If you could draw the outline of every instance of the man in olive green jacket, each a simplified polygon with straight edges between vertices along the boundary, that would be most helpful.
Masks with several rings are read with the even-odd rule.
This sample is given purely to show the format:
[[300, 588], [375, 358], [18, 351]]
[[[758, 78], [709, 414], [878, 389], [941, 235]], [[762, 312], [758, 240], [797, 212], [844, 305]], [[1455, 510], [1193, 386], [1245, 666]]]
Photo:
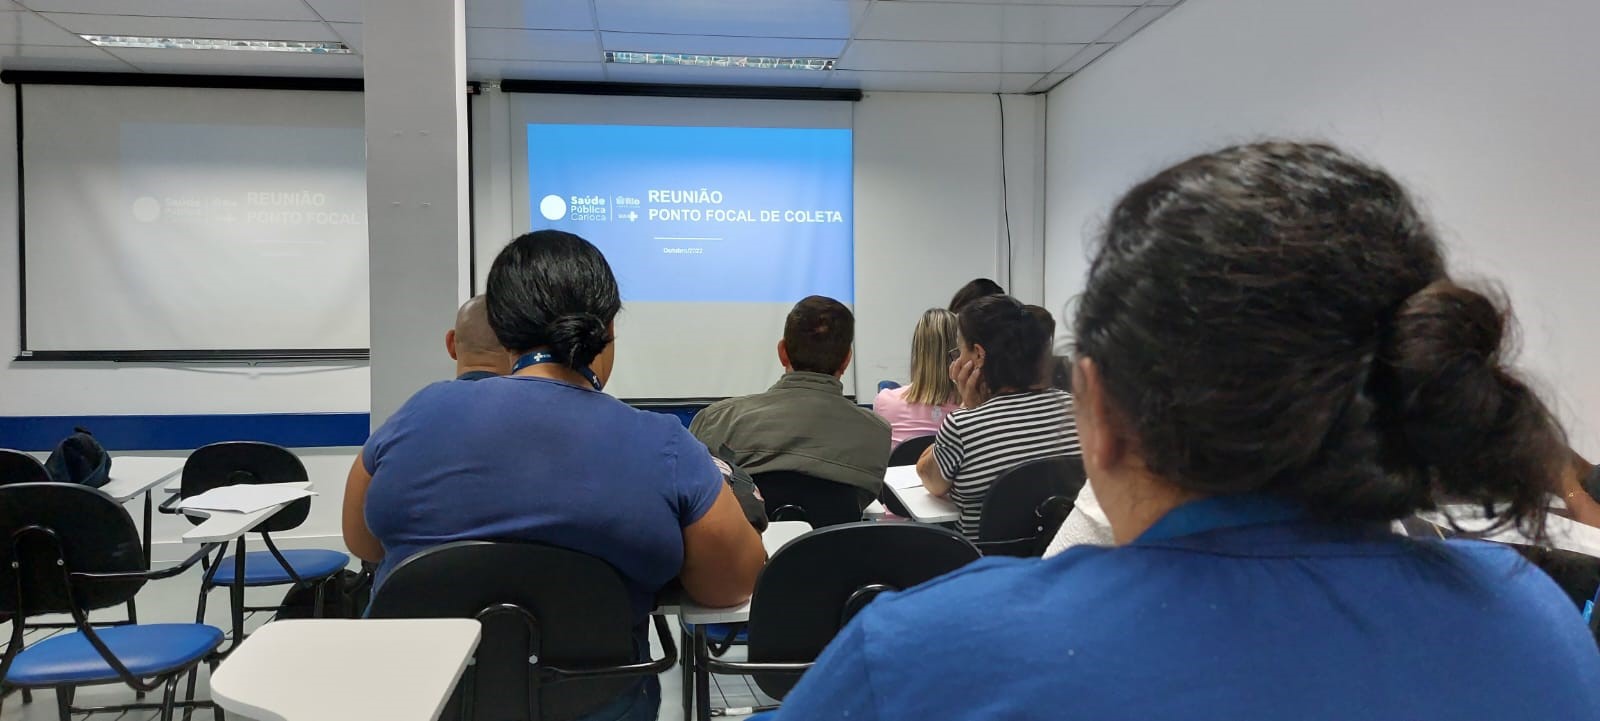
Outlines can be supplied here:
[[738, 465], [753, 475], [777, 471], [799, 472], [857, 488], [861, 509], [878, 497], [891, 449], [889, 425], [882, 419], [844, 397], [840, 378], [850, 363], [854, 321], [850, 310], [832, 298], [812, 296], [800, 301], [787, 317], [783, 337], [776, 349], [786, 374], [766, 392], [717, 402], [699, 413], [690, 426], [691, 433], [713, 450], [725, 445], [735, 453]]

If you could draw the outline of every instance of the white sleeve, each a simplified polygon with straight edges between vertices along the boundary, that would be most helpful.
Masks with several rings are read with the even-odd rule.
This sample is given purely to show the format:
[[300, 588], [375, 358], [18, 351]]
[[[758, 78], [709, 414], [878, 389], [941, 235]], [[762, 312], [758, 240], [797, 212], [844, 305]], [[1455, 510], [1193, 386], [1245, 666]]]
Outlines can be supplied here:
[[1110, 524], [1094, 494], [1091, 483], [1086, 482], [1075, 501], [1073, 512], [1069, 514], [1065, 521], [1043, 555], [1044, 559], [1055, 556], [1074, 546], [1085, 545], [1110, 546], [1115, 544]]

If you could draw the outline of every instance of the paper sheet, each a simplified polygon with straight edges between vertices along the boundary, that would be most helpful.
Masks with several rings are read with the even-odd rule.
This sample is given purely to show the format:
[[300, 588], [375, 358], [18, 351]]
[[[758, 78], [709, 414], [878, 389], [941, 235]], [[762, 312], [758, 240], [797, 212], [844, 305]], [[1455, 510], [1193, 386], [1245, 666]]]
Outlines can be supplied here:
[[302, 483], [252, 485], [244, 484], [216, 488], [182, 501], [178, 507], [184, 509], [248, 513], [316, 495], [313, 491], [304, 488]]
[[885, 483], [892, 488], [899, 489], [914, 488], [922, 485], [922, 481], [918, 475], [915, 466], [899, 466], [888, 468], [885, 475]]

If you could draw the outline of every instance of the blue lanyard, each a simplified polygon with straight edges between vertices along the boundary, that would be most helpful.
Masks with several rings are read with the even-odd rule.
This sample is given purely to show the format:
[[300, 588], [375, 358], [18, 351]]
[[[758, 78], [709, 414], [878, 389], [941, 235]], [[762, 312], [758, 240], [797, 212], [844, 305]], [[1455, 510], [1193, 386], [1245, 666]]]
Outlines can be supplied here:
[[[519, 357], [513, 366], [512, 373], [514, 374], [526, 368], [537, 365], [554, 363], [558, 363], [553, 354], [543, 351], [535, 351]], [[602, 391], [603, 385], [597, 376], [588, 367], [572, 369], [586, 378], [596, 391]]]
[[1304, 509], [1290, 502], [1262, 495], [1247, 494], [1231, 496], [1215, 496], [1190, 502], [1171, 510], [1136, 539], [1136, 543], [1164, 540], [1218, 529], [1275, 523], [1299, 519], [1307, 516]]

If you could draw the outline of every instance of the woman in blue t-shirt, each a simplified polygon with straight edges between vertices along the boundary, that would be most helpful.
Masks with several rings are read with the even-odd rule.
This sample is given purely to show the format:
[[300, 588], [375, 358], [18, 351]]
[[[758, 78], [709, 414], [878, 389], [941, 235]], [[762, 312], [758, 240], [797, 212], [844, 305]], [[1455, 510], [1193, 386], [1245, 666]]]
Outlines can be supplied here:
[[[630, 592], [639, 638], [658, 591], [676, 577], [693, 600], [716, 608], [746, 601], [765, 559], [764, 548], [707, 450], [673, 416], [637, 410], [600, 391], [614, 368], [613, 320], [622, 307], [613, 273], [598, 249], [575, 234], [546, 230], [519, 236], [498, 255], [490, 272], [486, 296], [490, 324], [502, 345], [519, 355], [511, 376], [466, 383], [443, 381], [422, 389], [372, 434], [350, 472], [343, 513], [344, 537], [353, 554], [379, 564], [377, 586], [400, 561], [430, 547], [460, 540], [520, 540], [550, 544], [596, 556], [617, 568]], [[591, 719], [655, 719], [660, 688], [652, 677]]]
[[778, 719], [1217, 719], [1262, 721], [1600, 719], [1600, 655], [1577, 610], [1549, 579], [1507, 547], [1472, 541], [1413, 540], [1391, 533], [1391, 522], [1448, 500], [1498, 507], [1504, 522], [1537, 539], [1566, 452], [1560, 429], [1536, 395], [1503, 364], [1507, 314], [1491, 298], [1451, 281], [1435, 236], [1398, 183], [1386, 173], [1327, 146], [1274, 142], [1230, 148], [1186, 161], [1133, 188], [1113, 210], [1075, 314], [1074, 396], [1085, 467], [1120, 547], [1078, 547], [1050, 560], [987, 560], [911, 591], [877, 599], [843, 630], [778, 711]]

